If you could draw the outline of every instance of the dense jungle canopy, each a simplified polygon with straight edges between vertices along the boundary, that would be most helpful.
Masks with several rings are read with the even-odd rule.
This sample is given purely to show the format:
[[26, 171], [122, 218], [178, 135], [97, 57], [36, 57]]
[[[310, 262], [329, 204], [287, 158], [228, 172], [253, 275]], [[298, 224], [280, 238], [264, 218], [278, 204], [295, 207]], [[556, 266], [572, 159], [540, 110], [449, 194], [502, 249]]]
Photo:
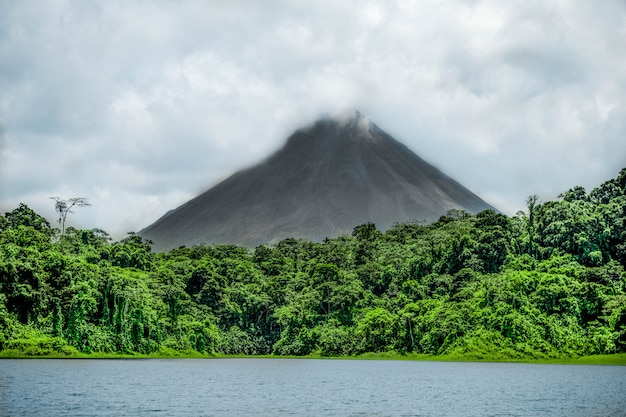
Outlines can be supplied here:
[[488, 210], [475, 215], [453, 210], [432, 224], [404, 223], [381, 233], [372, 222], [354, 227], [352, 235], [316, 242], [288, 238], [273, 246], [260, 246], [252, 251], [242, 247], [222, 245], [183, 247], [164, 253], [153, 253], [149, 242], [134, 234], [113, 243], [105, 231], [68, 228], [62, 233], [24, 204], [0, 217], [0, 356], [90, 353], [194, 353], [305, 355], [351, 355], [369, 352], [386, 352], [534, 358], [626, 352], [626, 168], [618, 176], [589, 192], [577, 186], [562, 194], [558, 201], [541, 202], [529, 196], [526, 209], [511, 217]]

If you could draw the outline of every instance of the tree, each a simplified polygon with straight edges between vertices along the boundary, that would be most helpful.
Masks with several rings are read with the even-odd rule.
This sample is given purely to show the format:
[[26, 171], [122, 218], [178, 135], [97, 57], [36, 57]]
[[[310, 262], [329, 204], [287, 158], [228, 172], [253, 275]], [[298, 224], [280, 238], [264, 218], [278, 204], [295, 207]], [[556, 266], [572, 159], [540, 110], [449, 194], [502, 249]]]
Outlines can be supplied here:
[[534, 242], [536, 223], [535, 225], [536, 217], [536, 212], [538, 196], [536, 195], [532, 195], [527, 198], [526, 203], [528, 210], [528, 224], [529, 246], [529, 251], [532, 256], [537, 257], [536, 252], [534, 246]]
[[355, 336], [358, 340], [359, 345], [357, 349], [361, 352], [384, 352], [392, 349], [395, 342], [396, 324], [397, 317], [384, 308], [380, 307], [367, 311], [362, 319], [358, 321], [355, 332]]
[[566, 201], [570, 202], [579, 200], [583, 200], [583, 201], [588, 199], [584, 188], [580, 186], [576, 186], [570, 189], [566, 192], [559, 195], [559, 197]]
[[510, 230], [510, 223], [506, 216], [496, 213], [492, 210], [486, 210], [476, 214], [476, 230], [475, 232], [477, 244], [473, 251], [482, 262], [483, 272], [497, 272], [505, 260], [509, 252]]
[[352, 236], [360, 240], [374, 241], [382, 235], [377, 229], [374, 223], [368, 221], [367, 223], [354, 227], [352, 234]]
[[28, 207], [27, 205], [20, 203], [19, 207], [10, 212], [5, 213], [5, 220], [2, 221], [2, 229], [12, 228], [16, 229], [20, 226], [31, 227], [40, 232], [46, 233], [47, 234], [51, 232], [49, 224], [47, 220]]
[[58, 197], [49, 197], [56, 201], [55, 210], [59, 213], [59, 217], [58, 221], [61, 228], [61, 236], [64, 236], [66, 218], [68, 213], [74, 213], [70, 210], [74, 207], [83, 207], [92, 205], [84, 198], [71, 198], [67, 200], [64, 200]]

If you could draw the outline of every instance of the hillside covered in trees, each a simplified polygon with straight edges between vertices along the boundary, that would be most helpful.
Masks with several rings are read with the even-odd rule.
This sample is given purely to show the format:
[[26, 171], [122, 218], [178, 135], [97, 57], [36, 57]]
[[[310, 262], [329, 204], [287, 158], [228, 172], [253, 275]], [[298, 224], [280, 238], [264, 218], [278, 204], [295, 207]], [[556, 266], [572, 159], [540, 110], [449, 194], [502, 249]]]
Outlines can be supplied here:
[[134, 234], [114, 243], [104, 231], [68, 229], [62, 234], [24, 204], [0, 217], [0, 356], [88, 353], [194, 353], [305, 355], [351, 355], [369, 352], [425, 353], [512, 358], [554, 357], [626, 352], [626, 170], [588, 193], [580, 186], [563, 193], [559, 200], [542, 203], [530, 196], [524, 211], [511, 218], [488, 210], [475, 215], [453, 210], [433, 224], [398, 224], [382, 234], [371, 222], [355, 227], [352, 235], [317, 243], [287, 238], [274, 246], [259, 246], [253, 252], [241, 247], [224, 245], [183, 247], [164, 253], [152, 253], [149, 242]]

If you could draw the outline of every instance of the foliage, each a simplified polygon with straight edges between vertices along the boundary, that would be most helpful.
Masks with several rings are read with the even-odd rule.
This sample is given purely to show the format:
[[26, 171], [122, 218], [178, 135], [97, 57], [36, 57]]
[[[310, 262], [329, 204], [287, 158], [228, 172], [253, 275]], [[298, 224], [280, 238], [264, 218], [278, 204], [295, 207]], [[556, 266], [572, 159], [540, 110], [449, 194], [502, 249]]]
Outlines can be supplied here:
[[561, 200], [542, 203], [533, 195], [527, 201], [527, 211], [511, 217], [489, 210], [474, 215], [458, 210], [450, 211], [433, 224], [403, 223], [381, 233], [372, 222], [355, 227], [352, 235], [316, 242], [288, 238], [273, 246], [260, 246], [251, 251], [232, 245], [182, 247], [166, 253], [152, 253], [150, 242], [133, 233], [115, 243], [103, 230], [79, 230], [69, 227], [59, 237], [42, 217], [23, 204], [0, 218], [0, 355], [45, 356], [83, 354], [210, 354], [345, 355], [368, 354], [441, 355], [482, 359], [518, 359], [626, 353], [626, 170], [589, 193], [579, 186], [562, 193]]

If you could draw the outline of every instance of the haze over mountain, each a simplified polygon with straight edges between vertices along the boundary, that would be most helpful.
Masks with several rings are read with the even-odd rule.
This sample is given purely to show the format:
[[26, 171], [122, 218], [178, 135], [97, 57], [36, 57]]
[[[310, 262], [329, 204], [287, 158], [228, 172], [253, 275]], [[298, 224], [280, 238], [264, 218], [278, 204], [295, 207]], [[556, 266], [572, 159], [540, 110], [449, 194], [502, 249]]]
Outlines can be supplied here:
[[183, 245], [189, 246], [201, 243], [235, 244], [251, 247], [267, 243], [275, 243], [289, 237], [317, 240], [351, 233], [355, 226], [371, 221], [381, 230], [386, 230], [396, 222], [424, 221], [432, 222], [451, 209], [460, 209], [475, 213], [493, 207], [417, 155], [357, 111], [347, 117], [323, 118], [311, 125], [292, 134], [282, 148], [263, 162], [251, 168], [240, 171], [193, 199], [166, 214], [154, 223], [141, 231], [140, 235], [153, 241], [156, 250], [167, 250]]

